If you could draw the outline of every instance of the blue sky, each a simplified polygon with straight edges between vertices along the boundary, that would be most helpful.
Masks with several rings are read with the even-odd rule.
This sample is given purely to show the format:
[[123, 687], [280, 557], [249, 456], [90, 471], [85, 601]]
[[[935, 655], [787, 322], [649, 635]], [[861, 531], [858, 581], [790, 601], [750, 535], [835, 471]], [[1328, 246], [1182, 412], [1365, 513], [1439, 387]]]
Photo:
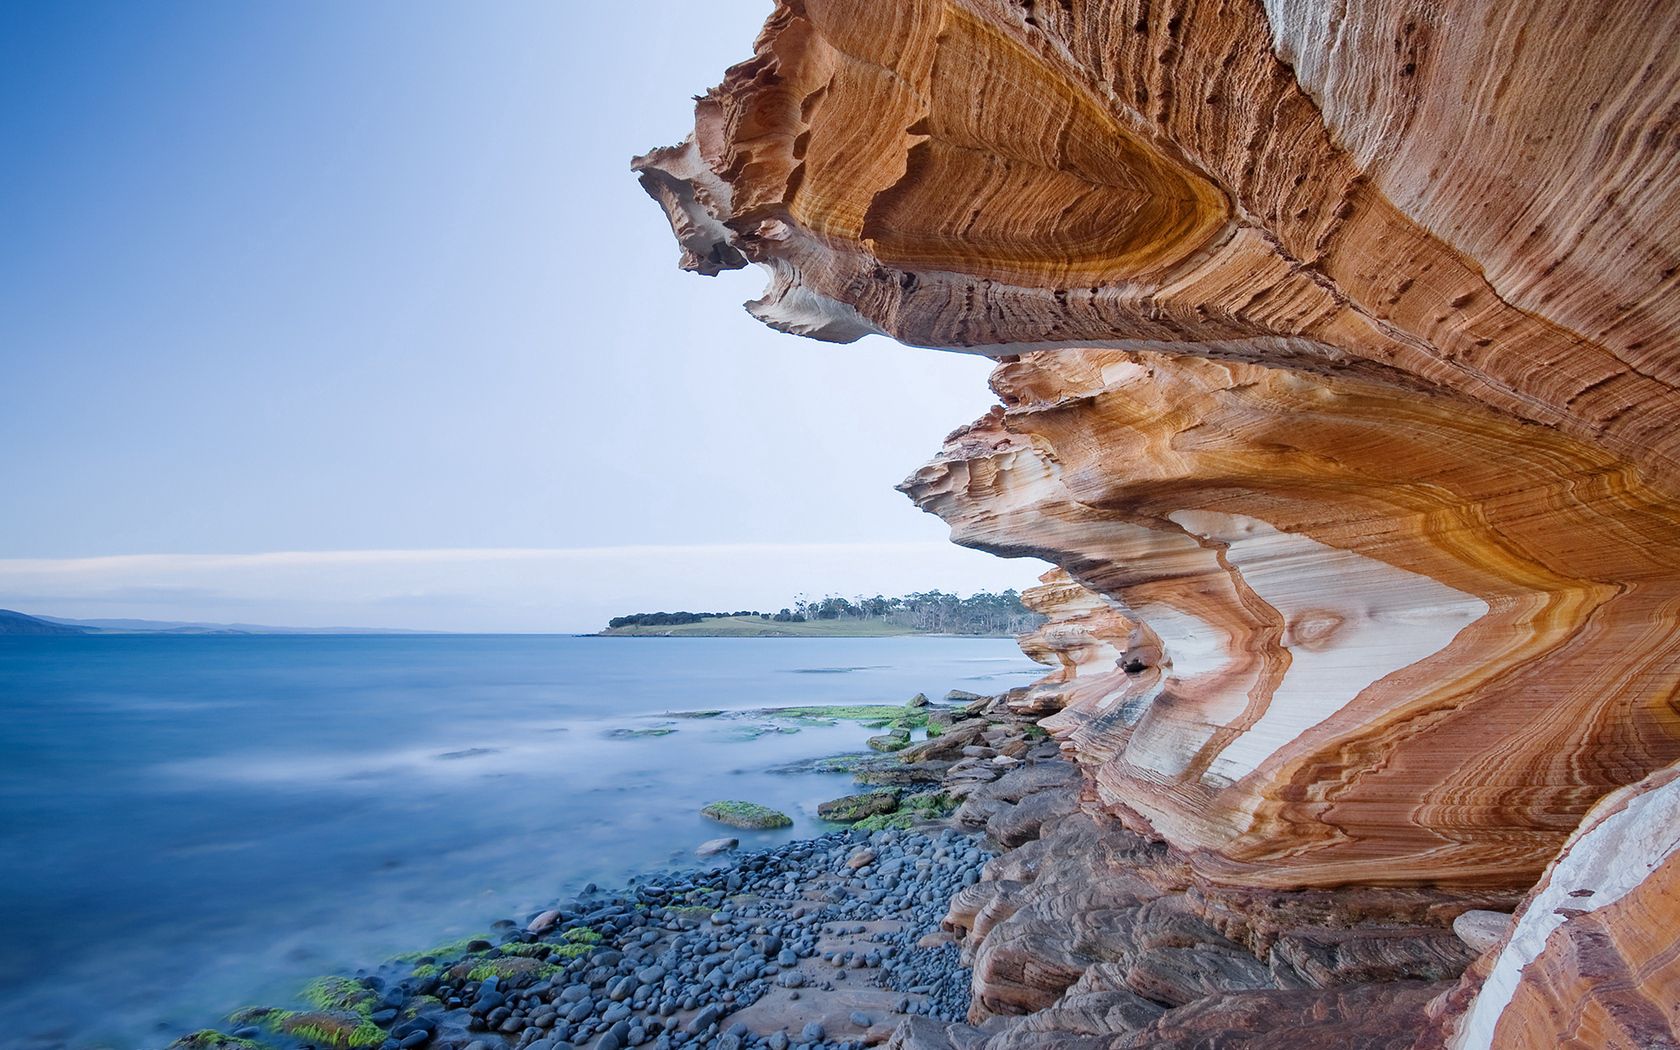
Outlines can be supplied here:
[[[763, 285], [751, 271], [708, 280], [679, 272], [668, 228], [626, 169], [630, 155], [681, 138], [692, 120], [690, 99], [746, 54], [769, 4], [656, 2], [636, 8], [554, 3], [93, 3], [0, 6], [0, 424], [0, 492], [0, 604], [54, 614], [577, 630], [624, 604], [757, 605], [798, 590], [971, 589], [1029, 582], [1038, 567], [940, 547], [946, 530], [891, 490], [954, 426], [984, 411], [986, 362], [872, 340], [839, 348], [770, 333], [740, 309]], [[634, 588], [585, 572], [534, 573], [526, 590], [475, 592], [455, 550], [596, 551], [601, 564], [632, 564], [640, 547], [662, 568]], [[367, 573], [324, 574], [320, 560], [251, 560], [251, 554], [328, 551], [438, 552], [434, 559], [369, 554]], [[794, 551], [815, 543], [833, 558], [766, 557], [760, 572], [743, 550]]]

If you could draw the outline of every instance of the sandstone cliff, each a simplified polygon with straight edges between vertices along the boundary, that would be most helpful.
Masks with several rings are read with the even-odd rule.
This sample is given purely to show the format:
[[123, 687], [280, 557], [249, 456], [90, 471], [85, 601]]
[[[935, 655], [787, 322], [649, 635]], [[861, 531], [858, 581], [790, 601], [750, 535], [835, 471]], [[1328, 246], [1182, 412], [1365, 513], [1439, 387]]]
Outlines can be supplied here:
[[967, 545], [1058, 565], [1031, 600], [1054, 619], [1023, 642], [1053, 673], [1013, 702], [1044, 721], [1084, 772], [1092, 814], [1170, 848], [1186, 882], [1213, 892], [1355, 892], [1444, 893], [1468, 902], [1545, 895], [1568, 864], [1624, 884], [1614, 904], [1565, 921], [1532, 920], [1432, 1006], [1431, 1039], [1468, 1046], [1647, 1045], [1674, 1038], [1675, 936], [1653, 943], [1635, 924], [1680, 925], [1672, 842], [1628, 844], [1601, 806], [1637, 807], [1623, 789], [1680, 759], [1680, 239], [1680, 6], [1656, 2], [1491, 4], [1048, 0], [782, 0], [747, 60], [697, 103], [695, 135], [635, 164], [677, 233], [686, 267], [707, 274], [756, 262], [771, 278], [751, 312], [778, 329], [841, 342], [870, 334], [996, 356], [999, 409], [954, 435], [902, 488]]

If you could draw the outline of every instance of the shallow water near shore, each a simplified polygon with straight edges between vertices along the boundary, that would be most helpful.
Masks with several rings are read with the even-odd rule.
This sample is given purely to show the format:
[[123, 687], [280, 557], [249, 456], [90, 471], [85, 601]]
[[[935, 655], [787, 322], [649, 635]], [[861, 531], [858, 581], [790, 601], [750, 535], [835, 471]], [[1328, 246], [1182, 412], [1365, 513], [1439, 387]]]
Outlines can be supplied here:
[[[1010, 640], [929, 638], [839, 639], [574, 638], [554, 635], [0, 638], [0, 1046], [152, 1048], [248, 1002], [284, 1001], [304, 979], [479, 932], [492, 919], [527, 913], [592, 881], [615, 883], [640, 870], [693, 863], [693, 845], [724, 833], [756, 846], [822, 833], [815, 805], [851, 788], [848, 775], [768, 772], [778, 764], [860, 749], [870, 731], [854, 723], [771, 725], [759, 717], [678, 718], [675, 712], [742, 711], [780, 706], [901, 703], [917, 692], [1000, 692], [1039, 673]], [[793, 828], [740, 833], [701, 818], [698, 807], [717, 798], [747, 798], [788, 812]]]

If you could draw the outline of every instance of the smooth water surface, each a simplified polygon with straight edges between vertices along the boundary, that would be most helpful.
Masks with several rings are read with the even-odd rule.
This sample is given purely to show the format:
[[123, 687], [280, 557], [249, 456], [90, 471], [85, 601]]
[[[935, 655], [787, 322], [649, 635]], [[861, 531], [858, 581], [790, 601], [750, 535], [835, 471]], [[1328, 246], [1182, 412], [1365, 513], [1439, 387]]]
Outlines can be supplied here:
[[[823, 832], [815, 804], [850, 789], [848, 776], [765, 772], [781, 762], [858, 750], [870, 731], [849, 723], [754, 736], [755, 719], [663, 719], [668, 712], [816, 704], [901, 703], [916, 692], [1001, 691], [1037, 673], [1011, 641], [987, 639], [684, 639], [533, 636], [0, 637], [0, 1046], [152, 1048], [250, 1002], [285, 1002], [304, 979], [475, 933], [497, 918], [519, 918], [592, 880], [607, 884], [663, 863], [692, 864], [695, 843], [727, 832], [752, 845]], [[735, 832], [697, 816], [699, 806], [721, 797], [757, 800], [789, 812], [797, 824], [783, 832]], [[624, 736], [626, 729], [675, 728], [666, 737]]]

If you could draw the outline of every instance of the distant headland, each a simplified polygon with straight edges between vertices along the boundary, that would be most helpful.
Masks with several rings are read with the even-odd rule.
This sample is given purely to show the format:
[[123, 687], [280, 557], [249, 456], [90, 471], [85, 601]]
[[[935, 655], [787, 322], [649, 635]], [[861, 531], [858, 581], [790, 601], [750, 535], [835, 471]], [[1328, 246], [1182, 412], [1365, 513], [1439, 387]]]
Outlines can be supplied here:
[[953, 635], [979, 637], [1010, 637], [1034, 630], [1045, 618], [1024, 606], [1017, 591], [1010, 589], [1000, 593], [978, 592], [966, 598], [936, 590], [890, 598], [878, 595], [870, 598], [829, 596], [813, 601], [803, 597], [773, 613], [756, 610], [729, 612], [649, 612], [613, 617], [601, 636], [776, 637], [880, 637], [904, 635]]

